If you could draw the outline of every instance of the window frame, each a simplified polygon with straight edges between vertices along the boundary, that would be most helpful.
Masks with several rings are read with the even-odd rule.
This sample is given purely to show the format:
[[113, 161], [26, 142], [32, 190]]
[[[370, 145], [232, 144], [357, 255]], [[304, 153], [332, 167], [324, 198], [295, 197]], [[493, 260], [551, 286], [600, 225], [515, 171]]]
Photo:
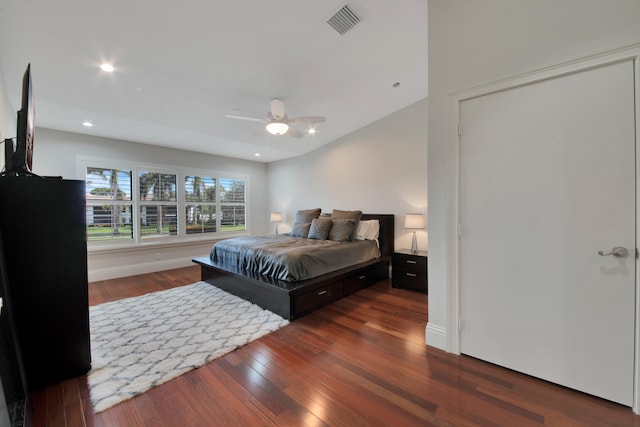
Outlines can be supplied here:
[[[85, 193], [85, 215], [88, 215], [88, 207], [98, 207], [102, 205], [111, 205], [112, 209], [114, 206], [123, 205], [130, 206], [131, 210], [130, 215], [132, 238], [127, 237], [98, 240], [94, 240], [90, 242], [105, 242], [112, 243], [117, 242], [122, 243], [126, 243], [130, 242], [135, 234], [134, 213], [133, 214], [134, 204], [134, 197], [133, 176], [134, 172], [131, 168], [125, 167], [108, 167], [110, 166], [99, 167], [91, 165], [87, 165], [84, 169]], [[131, 198], [128, 200], [106, 199], [102, 201], [100, 200], [86, 198], [86, 185], [87, 169], [90, 168], [114, 171], [120, 172], [127, 171], [131, 174], [131, 181], [130, 186]], [[89, 226], [87, 222], [85, 225], [87, 232], [87, 241], [89, 241]], [[95, 211], [93, 213], [95, 216]]]
[[[136, 212], [137, 216], [135, 218], [138, 229], [135, 237], [140, 242], [169, 239], [180, 235], [179, 215], [180, 189], [179, 171], [166, 168], [143, 166], [137, 166], [135, 170], [135, 187], [136, 191], [134, 199], [134, 207], [137, 207]], [[165, 206], [175, 206], [176, 210], [176, 234], [162, 234], [143, 235], [142, 230], [142, 208], [146, 206], [155, 206], [160, 213]], [[140, 190], [140, 172], [153, 173], [163, 175], [171, 175], [175, 176], [175, 200], [143, 200]], [[164, 215], [158, 214], [159, 218]]]
[[[187, 236], [193, 235], [202, 236], [214, 234], [220, 232], [221, 228], [220, 227], [219, 214], [220, 202], [218, 194], [219, 183], [220, 177], [212, 176], [209, 174], [190, 174], [186, 173], [183, 178], [183, 184], [182, 189], [184, 192], [184, 205], [183, 210], [184, 216], [180, 216], [184, 221], [184, 229]], [[189, 206], [212, 207], [214, 208], [214, 214], [216, 215], [215, 222], [215, 231], [211, 232], [193, 233], [190, 234], [187, 229], [187, 215], [186, 210]], [[213, 180], [215, 189], [214, 194], [214, 201], [205, 200], [195, 201], [191, 201], [187, 200], [187, 177], [191, 177], [208, 178]]]
[[[132, 204], [132, 219], [133, 237], [124, 239], [112, 239], [87, 241], [89, 249], [96, 248], [123, 247], [137, 247], [149, 245], [176, 244], [187, 242], [213, 241], [235, 235], [243, 235], [250, 234], [250, 220], [249, 216], [250, 208], [250, 181], [248, 175], [235, 172], [228, 172], [220, 170], [171, 166], [91, 157], [82, 157], [77, 159], [77, 175], [81, 180], [86, 181], [87, 168], [93, 168], [119, 170], [130, 170], [132, 175], [132, 200], [125, 202]], [[186, 185], [185, 180], [187, 176], [209, 177], [215, 179], [217, 192], [221, 181], [227, 179], [244, 181], [244, 230], [222, 231], [221, 222], [221, 197], [217, 193], [215, 203], [207, 202], [186, 202]], [[177, 213], [177, 231], [175, 235], [142, 236], [140, 228], [140, 210], [142, 205], [176, 205]], [[139, 172], [150, 172], [176, 175], [176, 201], [142, 201], [140, 197]], [[214, 204], [216, 212], [216, 232], [211, 232], [187, 234], [186, 225], [186, 207], [192, 205], [208, 205]]]
[[[217, 220], [217, 227], [219, 227], [220, 232], [224, 232], [222, 231], [223, 209], [222, 211], [223, 206], [231, 206], [233, 207], [240, 206], [244, 207], [245, 231], [247, 230], [247, 181], [240, 178], [228, 176], [220, 176], [218, 179], [218, 183], [217, 192], [222, 187], [222, 183], [220, 183], [221, 178], [222, 179], [233, 181], [244, 181], [244, 202], [223, 202], [221, 197], [217, 197], [217, 205], [219, 209], [220, 214]], [[232, 233], [235, 231], [227, 231], [223, 233]]]

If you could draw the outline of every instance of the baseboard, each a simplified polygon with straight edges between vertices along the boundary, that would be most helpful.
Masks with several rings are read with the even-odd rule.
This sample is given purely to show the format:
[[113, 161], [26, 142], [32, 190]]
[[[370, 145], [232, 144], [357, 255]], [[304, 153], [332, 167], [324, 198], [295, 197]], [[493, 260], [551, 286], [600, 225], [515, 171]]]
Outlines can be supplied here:
[[143, 274], [185, 267], [194, 265], [191, 258], [177, 258], [175, 259], [149, 262], [145, 263], [99, 269], [90, 269], [88, 272], [88, 276], [89, 282], [98, 281]]
[[425, 332], [425, 337], [427, 345], [446, 351], [449, 351], [447, 331], [445, 327], [431, 323], [427, 323], [427, 326]]

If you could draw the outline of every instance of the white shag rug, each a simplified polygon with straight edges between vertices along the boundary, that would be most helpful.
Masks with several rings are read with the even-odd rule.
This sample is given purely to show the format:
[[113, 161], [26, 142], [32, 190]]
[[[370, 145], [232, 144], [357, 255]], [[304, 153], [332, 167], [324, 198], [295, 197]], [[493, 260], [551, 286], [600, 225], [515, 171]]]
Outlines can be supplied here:
[[90, 307], [90, 321], [92, 368], [88, 374], [88, 381], [93, 409], [97, 413], [200, 366], [285, 325], [289, 322], [273, 313], [205, 282], [198, 283]]

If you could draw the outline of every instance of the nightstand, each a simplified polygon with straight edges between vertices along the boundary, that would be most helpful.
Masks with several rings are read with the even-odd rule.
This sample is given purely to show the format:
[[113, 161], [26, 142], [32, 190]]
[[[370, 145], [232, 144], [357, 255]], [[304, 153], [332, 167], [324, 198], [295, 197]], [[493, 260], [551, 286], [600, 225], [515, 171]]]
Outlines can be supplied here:
[[392, 258], [392, 283], [393, 287], [410, 289], [428, 293], [427, 264], [427, 251], [418, 251], [418, 253], [413, 253], [408, 249], [401, 249], [394, 252]]

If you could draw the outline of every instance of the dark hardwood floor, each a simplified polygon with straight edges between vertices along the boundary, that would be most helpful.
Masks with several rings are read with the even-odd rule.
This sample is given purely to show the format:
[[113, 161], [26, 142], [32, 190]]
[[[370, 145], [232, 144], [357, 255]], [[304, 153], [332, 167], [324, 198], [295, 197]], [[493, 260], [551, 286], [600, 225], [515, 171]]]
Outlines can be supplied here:
[[[630, 409], [464, 356], [456, 356], [425, 346], [425, 329], [427, 318], [427, 297], [413, 291], [394, 289], [384, 281], [294, 322], [225, 356], [101, 413], [93, 414], [85, 375], [37, 391], [33, 394], [34, 426], [369, 426], [640, 426], [640, 419]], [[198, 267], [188, 268], [89, 284], [90, 305], [192, 283], [199, 280]]]

